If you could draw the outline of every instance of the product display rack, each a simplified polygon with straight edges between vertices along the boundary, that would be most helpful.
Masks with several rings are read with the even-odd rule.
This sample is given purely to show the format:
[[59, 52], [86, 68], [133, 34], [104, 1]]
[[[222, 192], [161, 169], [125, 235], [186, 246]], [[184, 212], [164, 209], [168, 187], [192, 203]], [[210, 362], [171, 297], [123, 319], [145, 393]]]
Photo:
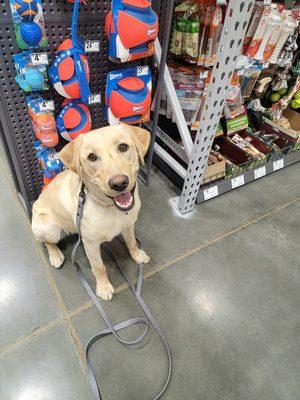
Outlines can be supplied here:
[[[259, 161], [253, 161], [232, 169], [231, 173], [222, 178], [218, 176], [210, 177], [209, 181], [204, 179], [208, 156], [211, 150], [222, 111], [224, 106], [224, 102], [230, 79], [234, 71], [237, 59], [241, 52], [241, 48], [253, 7], [254, 1], [247, 1], [237, 2], [232, 0], [228, 2], [227, 10], [217, 55], [217, 59], [212, 74], [199, 124], [199, 128], [191, 150], [190, 145], [183, 145], [189, 142], [191, 137], [188, 129], [182, 129], [175, 112], [176, 124], [161, 115], [159, 126], [156, 131], [157, 142], [155, 146], [155, 154], [154, 161], [176, 185], [183, 189], [178, 206], [180, 211], [184, 214], [193, 210], [195, 204], [199, 204], [203, 202], [244, 185], [296, 162], [300, 161], [300, 154], [299, 145], [290, 146], [282, 151], [274, 153]], [[175, 130], [180, 135], [182, 144], [179, 144], [171, 137]], [[285, 2], [287, 7], [293, 7], [296, 2]], [[171, 90], [166, 87], [168, 94]]]
[[[23, 204], [30, 214], [31, 203], [36, 200], [42, 188], [42, 181], [37, 158], [32, 144], [36, 139], [27, 112], [24, 94], [15, 81], [15, 70], [12, 56], [21, 52], [16, 42], [9, 2], [5, 0], [0, 0], [0, 44], [1, 48], [0, 67], [0, 135], [7, 153], [8, 160], [17, 191]], [[91, 71], [91, 93], [101, 93], [102, 104], [91, 105], [90, 108], [94, 129], [107, 125], [103, 112], [103, 102], [105, 90], [107, 73], [112, 70], [124, 68], [124, 64], [114, 64], [108, 60], [108, 44], [105, 33], [105, 18], [111, 7], [111, 2], [104, 0], [88, 0], [86, 4], [81, 4], [78, 28], [80, 34], [84, 39], [100, 41], [100, 51], [96, 53], [89, 53], [88, 58]], [[47, 36], [49, 43], [48, 47], [35, 50], [39, 53], [47, 52], [50, 63], [54, 60], [55, 51], [63, 40], [70, 35], [70, 24], [73, 6], [65, 0], [50, 0], [42, 2]], [[160, 36], [162, 43], [165, 36], [165, 29], [166, 25], [164, 21], [167, 11], [168, 1], [154, 0], [153, 7], [160, 19]], [[51, 88], [41, 93], [45, 99], [51, 99], [55, 101], [56, 109], [60, 108], [63, 99], [58, 95], [56, 91]], [[153, 59], [143, 59], [136, 62], [126, 63], [126, 66], [132, 65], [153, 64]], [[147, 177], [147, 170], [144, 175]]]
[[[222, 111], [227, 90], [243, 41], [255, 0], [238, 1], [234, 0], [227, 1], [227, 10], [217, 55], [217, 60], [214, 66], [199, 126], [195, 139], [191, 137], [166, 61], [173, 15], [174, 1], [153, 0], [153, 7], [159, 15], [160, 23], [160, 41], [156, 41], [156, 52], [155, 61], [163, 75], [158, 75], [158, 88], [161, 89], [163, 82], [171, 102], [171, 106], [176, 124], [158, 115], [161, 91], [157, 92], [152, 122], [147, 125], [152, 133], [152, 140], [148, 158], [147, 168], [142, 171], [141, 178], [148, 185], [152, 160], [182, 189], [179, 208], [183, 214], [192, 210], [195, 205], [257, 179], [256, 168], [265, 167], [265, 173], [261, 172], [262, 176], [274, 171], [274, 161], [280, 161], [284, 167], [298, 161], [300, 157], [297, 146], [292, 147], [271, 155], [257, 166], [254, 162], [237, 167], [224, 177], [211, 177], [209, 181], [204, 179], [204, 174], [217, 127]], [[27, 113], [24, 94], [20, 90], [14, 79], [15, 73], [12, 55], [21, 52], [16, 43], [10, 11], [6, 0], [1, 0], [0, 33], [1, 56], [0, 63], [0, 119], [1, 123], [0, 130], [17, 190], [23, 203], [28, 210], [41, 191], [42, 183], [33, 146], [35, 139]], [[88, 58], [91, 69], [91, 93], [101, 93], [103, 100], [105, 91], [106, 75], [111, 70], [125, 67], [109, 62], [107, 55], [107, 42], [104, 30], [105, 16], [110, 9], [110, 1], [89, 0], [86, 5], [80, 5], [79, 31], [83, 38], [100, 41], [100, 53], [89, 53]], [[72, 9], [72, 5], [62, 0], [51, 0], [43, 3], [44, 14], [49, 47], [38, 51], [47, 51], [51, 63], [54, 58], [55, 50], [64, 38], [68, 37]], [[104, 119], [101, 105], [93, 105], [91, 109], [94, 129], [108, 124]], [[43, 94], [45, 98], [54, 99], [58, 109], [62, 100], [56, 92], [51, 89]], [[178, 144], [169, 134], [176, 129], [181, 138], [182, 145]], [[153, 63], [152, 59], [138, 61], [145, 64]], [[288, 1], [285, 5], [292, 7], [295, 2]], [[240, 178], [232, 183], [232, 178]]]

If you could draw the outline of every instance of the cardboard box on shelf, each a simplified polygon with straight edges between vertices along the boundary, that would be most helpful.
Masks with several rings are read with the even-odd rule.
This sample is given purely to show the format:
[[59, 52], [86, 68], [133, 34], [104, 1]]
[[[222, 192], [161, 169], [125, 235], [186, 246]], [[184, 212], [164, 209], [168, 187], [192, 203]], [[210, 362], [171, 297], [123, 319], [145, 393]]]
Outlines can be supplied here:
[[298, 137], [300, 134], [300, 113], [290, 108], [289, 108], [285, 110], [283, 114], [289, 121], [292, 129], [299, 132], [299, 133]]
[[219, 179], [223, 177], [225, 177], [226, 167], [226, 165], [225, 160], [212, 165], [207, 166], [206, 170], [205, 171], [204, 180], [203, 182], [204, 184], [214, 180]]

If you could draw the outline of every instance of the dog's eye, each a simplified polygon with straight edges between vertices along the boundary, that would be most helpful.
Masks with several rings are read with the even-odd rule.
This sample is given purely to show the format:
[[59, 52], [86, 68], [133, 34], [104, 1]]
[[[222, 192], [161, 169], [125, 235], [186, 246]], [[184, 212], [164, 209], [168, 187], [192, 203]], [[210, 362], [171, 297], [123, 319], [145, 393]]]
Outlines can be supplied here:
[[123, 143], [119, 145], [119, 148], [120, 152], [126, 152], [128, 150], [129, 146], [127, 144]]
[[93, 162], [95, 162], [97, 160], [97, 156], [93, 153], [92, 153], [88, 155], [88, 160], [89, 160]]

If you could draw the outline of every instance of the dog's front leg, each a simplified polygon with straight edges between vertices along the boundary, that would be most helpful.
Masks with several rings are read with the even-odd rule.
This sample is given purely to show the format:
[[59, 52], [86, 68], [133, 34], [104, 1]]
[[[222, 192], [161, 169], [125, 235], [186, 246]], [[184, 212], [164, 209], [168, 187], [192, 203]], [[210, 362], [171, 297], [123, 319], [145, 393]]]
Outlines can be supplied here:
[[109, 280], [107, 274], [106, 269], [101, 257], [100, 250], [100, 241], [91, 241], [83, 240], [85, 251], [91, 265], [93, 274], [94, 274], [96, 281], [96, 292], [97, 296], [105, 300], [111, 300], [113, 296], [114, 289]]
[[150, 261], [150, 257], [147, 255], [145, 251], [138, 248], [135, 236], [134, 227], [134, 225], [129, 226], [129, 227], [122, 231], [122, 235], [128, 248], [131, 257], [135, 262], [139, 264], [143, 263], [147, 263]]

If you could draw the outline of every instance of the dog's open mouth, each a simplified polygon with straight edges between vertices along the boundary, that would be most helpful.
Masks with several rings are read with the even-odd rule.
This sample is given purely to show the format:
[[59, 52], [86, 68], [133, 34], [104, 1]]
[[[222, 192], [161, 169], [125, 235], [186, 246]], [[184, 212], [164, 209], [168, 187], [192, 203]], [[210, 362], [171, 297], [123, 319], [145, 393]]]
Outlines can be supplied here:
[[125, 192], [117, 196], [112, 198], [116, 207], [122, 211], [129, 211], [133, 208], [134, 204], [134, 197], [135, 187], [129, 192]]

